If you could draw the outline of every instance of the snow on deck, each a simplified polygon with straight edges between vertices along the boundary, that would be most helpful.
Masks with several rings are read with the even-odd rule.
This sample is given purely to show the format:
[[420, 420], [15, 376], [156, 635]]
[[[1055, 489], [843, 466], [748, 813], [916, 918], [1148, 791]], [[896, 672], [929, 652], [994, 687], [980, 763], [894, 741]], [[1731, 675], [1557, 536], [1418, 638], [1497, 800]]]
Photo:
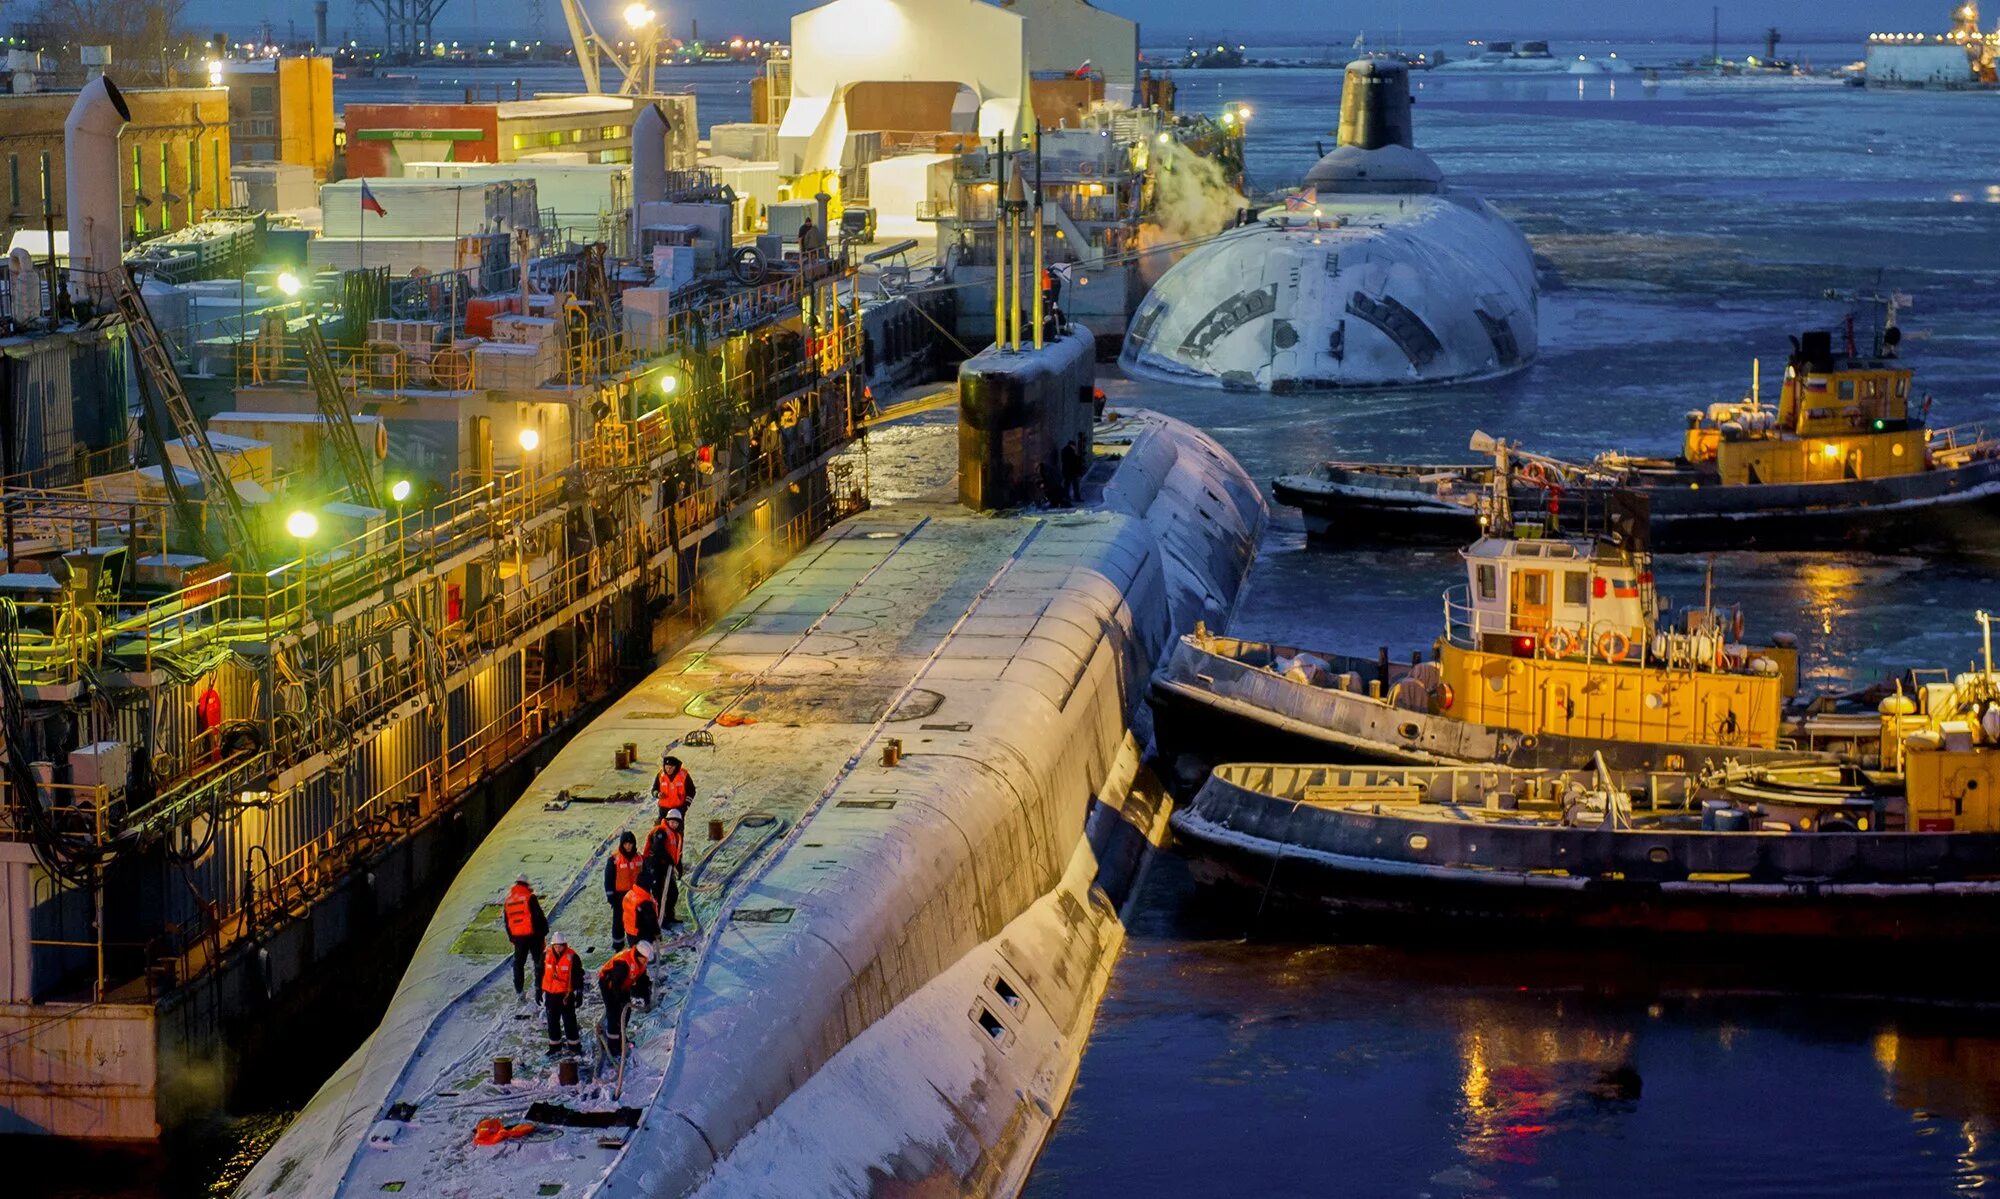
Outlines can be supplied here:
[[[1052, 889], [1072, 858], [1089, 795], [1110, 770], [1151, 669], [1185, 615], [1220, 621], [1248, 562], [1262, 510], [1253, 484], [1204, 438], [1187, 429], [1175, 453], [1136, 443], [1103, 510], [991, 519], [954, 506], [914, 504], [853, 518], [816, 542], [576, 736], [486, 839], [445, 897], [378, 1031], [322, 1090], [238, 1191], [242, 1196], [411, 1193], [449, 1197], [683, 1193], [844, 1043]], [[525, 871], [583, 961], [589, 988], [580, 1016], [589, 1058], [601, 1015], [593, 975], [611, 951], [601, 866], [623, 829], [644, 835], [653, 822], [650, 782], [663, 749], [676, 746], [700, 788], [689, 822], [683, 935], [653, 965], [657, 1007], [634, 1015], [622, 1089], [609, 1062], [586, 1063], [583, 1086], [557, 1086], [539, 1009], [516, 1001], [497, 905], [516, 874]], [[520, 1121], [536, 1100], [589, 1112], [643, 1112], [639, 1128], [540, 1125], [526, 1138], [491, 1147], [472, 1142], [479, 1120]], [[1208, 554], [1192, 584], [1174, 560], [1189, 555], [1184, 507], [1155, 501], [1189, 487], [1189, 448], [1207, 486], [1204, 514], [1238, 551]], [[495, 1086], [491, 1061], [513, 1057], [514, 1082]], [[614, 749], [636, 742], [638, 765], [615, 771]], [[903, 742], [902, 766], [881, 764], [887, 737]], [[680, 743], [697, 729], [714, 737], [713, 748]]]

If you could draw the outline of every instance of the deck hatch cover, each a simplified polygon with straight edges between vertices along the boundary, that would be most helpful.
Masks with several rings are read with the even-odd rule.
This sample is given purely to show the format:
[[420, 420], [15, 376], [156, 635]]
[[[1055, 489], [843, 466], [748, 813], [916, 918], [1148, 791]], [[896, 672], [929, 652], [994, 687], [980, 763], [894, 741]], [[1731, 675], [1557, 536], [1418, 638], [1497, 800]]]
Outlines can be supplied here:
[[786, 907], [755, 909], [738, 909], [731, 914], [731, 921], [745, 923], [780, 924], [789, 923], [795, 913], [795, 908]]
[[839, 808], [858, 809], [885, 810], [893, 809], [898, 801], [894, 799], [849, 799], [837, 801], [835, 806]]
[[452, 944], [452, 953], [468, 956], [486, 955], [507, 956], [513, 951], [502, 920], [502, 906], [497, 903], [489, 903], [482, 906], [473, 919]]

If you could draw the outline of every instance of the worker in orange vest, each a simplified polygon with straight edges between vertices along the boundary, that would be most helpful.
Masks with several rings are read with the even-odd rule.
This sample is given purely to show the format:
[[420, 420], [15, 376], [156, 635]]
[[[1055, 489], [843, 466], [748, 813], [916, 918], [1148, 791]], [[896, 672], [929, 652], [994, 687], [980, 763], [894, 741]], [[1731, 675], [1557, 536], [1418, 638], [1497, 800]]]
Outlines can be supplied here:
[[503, 904], [503, 922], [513, 947], [513, 977], [517, 998], [524, 997], [524, 964], [533, 960], [536, 985], [535, 1000], [540, 1004], [543, 966], [544, 939], [548, 931], [547, 919], [527, 876], [523, 874], [518, 877]]
[[567, 945], [565, 935], [559, 930], [550, 934], [548, 947], [545, 953], [540, 985], [547, 1024], [548, 1050], [551, 1055], [567, 1050], [574, 1055], [582, 1049], [576, 1012], [581, 1001], [580, 986], [582, 982], [583, 968], [579, 955]]
[[638, 884], [644, 868], [645, 858], [639, 851], [635, 835], [627, 830], [621, 837], [619, 845], [607, 861], [604, 873], [604, 894], [612, 910], [612, 943], [614, 950], [624, 946], [623, 907], [626, 893]]
[[682, 870], [684, 846], [684, 823], [682, 811], [675, 809], [664, 814], [649, 836], [646, 857], [646, 886], [657, 895], [662, 896], [660, 907], [662, 925], [677, 923], [678, 883]]
[[603, 1033], [610, 1052], [615, 1056], [622, 1051], [622, 1029], [626, 1006], [633, 1001], [650, 1002], [651, 986], [648, 970], [655, 954], [651, 942], [640, 942], [613, 955], [598, 971], [598, 983], [605, 1010]]
[[670, 810], [687, 810], [696, 794], [694, 782], [677, 757], [667, 753], [663, 757], [661, 769], [654, 782], [653, 790], [661, 818]]
[[659, 911], [653, 895], [645, 885], [631, 887], [625, 894], [622, 912], [622, 926], [626, 941], [633, 945], [655, 940], [659, 934]]

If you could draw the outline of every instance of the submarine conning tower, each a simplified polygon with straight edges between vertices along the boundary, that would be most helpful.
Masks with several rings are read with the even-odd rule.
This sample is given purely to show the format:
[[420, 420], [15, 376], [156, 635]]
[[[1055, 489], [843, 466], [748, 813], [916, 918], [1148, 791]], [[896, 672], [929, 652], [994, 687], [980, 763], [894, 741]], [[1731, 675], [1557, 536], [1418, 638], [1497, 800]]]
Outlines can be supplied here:
[[1427, 154], [1414, 148], [1408, 68], [1400, 62], [1357, 60], [1346, 67], [1337, 134], [1339, 145], [1312, 168], [1303, 181], [1305, 186], [1323, 194], [1425, 194], [1438, 192], [1443, 187], [1443, 172]]
[[1081, 325], [1073, 325], [1038, 350], [1011, 350], [995, 344], [965, 362], [960, 369], [959, 475], [961, 504], [976, 511], [991, 511], [1046, 500], [1048, 490], [1060, 480], [1065, 447], [1071, 447], [1082, 462], [1090, 459], [1095, 418], [1095, 336]]
[[1346, 67], [1337, 135], [1339, 145], [1374, 151], [1389, 146], [1414, 147], [1408, 69], [1404, 63], [1364, 59], [1352, 62]]

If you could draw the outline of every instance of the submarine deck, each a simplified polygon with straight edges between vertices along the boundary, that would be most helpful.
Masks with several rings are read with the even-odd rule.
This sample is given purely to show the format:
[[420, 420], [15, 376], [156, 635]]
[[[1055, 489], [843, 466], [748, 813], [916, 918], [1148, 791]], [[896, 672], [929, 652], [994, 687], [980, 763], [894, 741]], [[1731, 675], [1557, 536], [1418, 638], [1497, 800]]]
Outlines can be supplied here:
[[[1034, 631], [1042, 620], [1075, 620], [1059, 600], [1071, 571], [1088, 560], [1059, 546], [1122, 519], [1100, 511], [993, 521], [947, 506], [916, 505], [857, 518], [831, 531], [615, 705], [567, 748], [520, 801], [528, 819], [509, 818], [453, 888], [377, 1037], [342, 1070], [382, 1076], [353, 1090], [335, 1145], [359, 1145], [337, 1172], [339, 1194], [410, 1192], [449, 1196], [583, 1194], [608, 1175], [623, 1147], [625, 1130], [540, 1123], [532, 1134], [497, 1148], [474, 1144], [475, 1125], [491, 1116], [513, 1124], [537, 1101], [588, 1111], [646, 1110], [667, 1080], [696, 976], [707, 971], [704, 989], [726, 988], [740, 956], [761, 951], [736, 930], [790, 919], [795, 891], [854, 870], [838, 851], [813, 852], [842, 838], [835, 825], [867, 823], [898, 802], [880, 783], [878, 740], [894, 720], [910, 754], [983, 752], [964, 736], [982, 711], [963, 702], [1016, 675], [1044, 694], [1074, 686], [1087, 662]], [[601, 860], [626, 828], [643, 835], [654, 817], [649, 784], [659, 754], [699, 730], [714, 738], [714, 747], [679, 750], [701, 790], [690, 817], [682, 935], [654, 963], [657, 1007], [634, 1015], [625, 1078], [559, 1087], [537, 1008], [516, 1000], [497, 902], [517, 871], [526, 872], [542, 895], [552, 923], [581, 951], [588, 978], [609, 954], [610, 910], [600, 894]], [[512, 1085], [492, 1083], [490, 1061], [506, 1055], [517, 1063]], [[592, 987], [581, 1012], [588, 1047], [601, 1010]], [[637, 741], [639, 763], [614, 770], [614, 748]], [[707, 840], [711, 819], [726, 829], [720, 841]], [[448, 952], [431, 942], [451, 931]]]

